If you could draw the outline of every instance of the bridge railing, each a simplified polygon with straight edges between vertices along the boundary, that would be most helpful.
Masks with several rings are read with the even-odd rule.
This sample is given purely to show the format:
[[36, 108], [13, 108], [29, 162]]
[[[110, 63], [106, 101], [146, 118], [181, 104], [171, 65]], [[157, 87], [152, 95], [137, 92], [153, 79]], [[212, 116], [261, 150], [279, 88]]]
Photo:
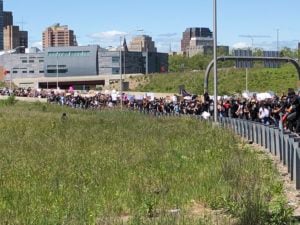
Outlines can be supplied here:
[[265, 148], [266, 151], [271, 153], [275, 156], [281, 161], [283, 165], [287, 167], [289, 175], [291, 181], [295, 182], [296, 186], [296, 189], [300, 190], [300, 137], [293, 133], [278, 128], [274, 126], [269, 126], [259, 123], [245, 120], [229, 118], [220, 118], [220, 123], [223, 127], [228, 128], [232, 130], [237, 134], [246, 139]]

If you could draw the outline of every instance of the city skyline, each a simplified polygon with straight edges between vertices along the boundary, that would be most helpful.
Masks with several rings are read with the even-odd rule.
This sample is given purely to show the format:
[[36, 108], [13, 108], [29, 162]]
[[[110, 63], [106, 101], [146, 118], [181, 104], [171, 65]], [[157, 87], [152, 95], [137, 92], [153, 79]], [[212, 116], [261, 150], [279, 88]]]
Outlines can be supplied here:
[[[42, 33], [45, 28], [56, 23], [67, 24], [77, 35], [78, 45], [99, 44], [103, 47], [118, 45], [120, 36], [127, 34], [129, 41], [133, 35], [146, 34], [152, 36], [159, 51], [168, 52], [171, 44], [173, 51], [179, 51], [183, 31], [189, 27], [207, 27], [212, 29], [212, 0], [206, 0], [201, 1], [193, 0], [181, 1], [177, 0], [169, 1], [161, 1], [155, 0], [149, 1], [131, 0], [123, 1], [113, 0], [107, 1], [87, 0], [89, 4], [77, 2], [71, 5], [68, 1], [53, 0], [49, 1], [27, 0], [25, 5], [17, 0], [4, 0], [4, 11], [13, 11], [16, 24], [29, 31], [29, 45], [41, 47]], [[220, 45], [228, 45], [232, 47], [250, 47], [252, 42], [250, 38], [244, 38], [239, 35], [265, 35], [270, 37], [254, 39], [254, 47], [263, 47], [267, 49], [275, 49], [277, 45], [277, 28], [279, 31], [280, 47], [290, 47], [296, 50], [300, 35], [300, 30], [295, 19], [300, 2], [296, 0], [279, 1], [275, 2], [271, 0], [259, 1], [260, 0], [242, 1], [229, 0], [225, 2], [218, 0], [218, 41]], [[144, 30], [143, 32], [136, 30]]]

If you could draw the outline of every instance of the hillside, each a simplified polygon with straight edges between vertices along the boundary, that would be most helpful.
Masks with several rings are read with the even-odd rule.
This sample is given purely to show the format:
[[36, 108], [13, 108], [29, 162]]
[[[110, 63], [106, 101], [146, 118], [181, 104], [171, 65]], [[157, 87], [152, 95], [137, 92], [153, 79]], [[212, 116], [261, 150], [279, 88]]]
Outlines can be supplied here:
[[[195, 94], [203, 94], [204, 78], [204, 70], [199, 72], [184, 72], [180, 73], [158, 74], [149, 75], [142, 78], [133, 78], [131, 79], [138, 79], [134, 81], [141, 83], [133, 90], [137, 91], [154, 92], [178, 93], [178, 89], [179, 85], [185, 85], [186, 90]], [[288, 88], [297, 88], [298, 76], [295, 69], [292, 65], [285, 65], [281, 68], [277, 69], [269, 69], [257, 67], [249, 70], [248, 77], [248, 85], [249, 91], [256, 92], [272, 91], [278, 94], [286, 92]], [[222, 95], [228, 95], [236, 93], [240, 93], [245, 90], [246, 76], [245, 69], [220, 68], [219, 73], [219, 93]], [[210, 93], [212, 92], [213, 76], [213, 72], [210, 75]]]

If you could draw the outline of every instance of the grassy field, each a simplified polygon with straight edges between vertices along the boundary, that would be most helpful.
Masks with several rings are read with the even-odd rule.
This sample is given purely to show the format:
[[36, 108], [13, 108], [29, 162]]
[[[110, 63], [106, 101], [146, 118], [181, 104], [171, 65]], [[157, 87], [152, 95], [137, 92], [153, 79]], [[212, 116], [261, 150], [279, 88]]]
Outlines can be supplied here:
[[[156, 74], [147, 76], [143, 78], [139, 78], [141, 85], [137, 86], [136, 91], [143, 91], [148, 92], [150, 91], [167, 93], [171, 92], [178, 93], [178, 89], [179, 85], [185, 85], [187, 91], [189, 91], [195, 94], [203, 94], [204, 78], [204, 71], [200, 72], [188, 72], [164, 74]], [[262, 92], [267, 91], [273, 91], [279, 94], [286, 92], [288, 88], [297, 88], [298, 75], [295, 69], [292, 65], [285, 65], [281, 68], [277, 69], [269, 69], [257, 67], [249, 70], [248, 82], [249, 82], [248, 86], [250, 91]], [[245, 86], [246, 74], [245, 69], [236, 69], [230, 68], [228, 69], [220, 67], [219, 76], [219, 91], [221, 95], [229, 94], [240, 93], [246, 89]], [[210, 74], [210, 93], [212, 92], [213, 74]]]
[[[251, 150], [231, 133], [196, 120], [188, 118], [154, 118], [135, 113], [112, 111], [100, 112], [75, 110], [49, 105], [19, 103], [15, 104], [0, 102], [0, 224], [18, 225], [45, 224], [145, 224], [232, 224], [238, 220], [238, 224], [285, 224], [289, 220], [290, 210], [286, 207], [282, 184], [271, 162], [261, 153]], [[61, 116], [63, 112], [67, 113], [67, 119], [62, 121]], [[228, 214], [238, 219], [226, 219]], [[216, 213], [212, 213], [217, 209], [221, 210]]]

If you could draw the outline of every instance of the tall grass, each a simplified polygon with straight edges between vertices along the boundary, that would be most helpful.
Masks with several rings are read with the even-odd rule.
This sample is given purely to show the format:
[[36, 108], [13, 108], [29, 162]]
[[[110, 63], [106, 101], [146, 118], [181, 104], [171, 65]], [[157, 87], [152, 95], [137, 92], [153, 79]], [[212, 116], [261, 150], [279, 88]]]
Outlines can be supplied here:
[[[178, 93], [179, 85], [185, 85], [187, 91], [189, 91], [195, 94], [204, 94], [204, 71], [198, 72], [187, 72], [163, 74], [150, 75], [143, 78], [136, 78], [144, 80], [136, 87], [135, 91], [173, 93], [171, 92]], [[259, 67], [249, 69], [248, 82], [248, 87], [250, 91], [258, 92], [273, 91], [279, 94], [286, 92], [288, 88], [297, 88], [298, 75], [295, 69], [292, 65], [283, 65], [282, 68], [274, 69], [261, 68]], [[230, 95], [236, 93], [240, 93], [246, 89], [245, 85], [246, 83], [246, 74], [245, 69], [221, 68], [220, 66], [218, 83], [219, 85], [219, 93], [222, 95]], [[213, 90], [213, 76], [211, 73], [209, 83], [210, 94]]]
[[[0, 106], [0, 224], [114, 224], [118, 223], [137, 224], [175, 224], [212, 224], [216, 221], [215, 216], [203, 218], [206, 213], [194, 215], [190, 210], [194, 203], [200, 204], [211, 210], [222, 209], [222, 214], [229, 214], [237, 218], [240, 224], [267, 224], [271, 224], [271, 218], [279, 218], [282, 225], [290, 218], [282, 218], [282, 214], [289, 214], [283, 195], [282, 185], [271, 162], [242, 144], [232, 133], [189, 118], [154, 118], [128, 112], [106, 111], [102, 112], [88, 111], [80, 111], [37, 103], [33, 104], [26, 104], [18, 102], [15, 106]], [[219, 224], [227, 224], [231, 223], [219, 217]], [[61, 120], [62, 113], [67, 113], [67, 119]], [[252, 218], [253, 223], [247, 223], [248, 218]], [[173, 215], [173, 210], [179, 214]]]

